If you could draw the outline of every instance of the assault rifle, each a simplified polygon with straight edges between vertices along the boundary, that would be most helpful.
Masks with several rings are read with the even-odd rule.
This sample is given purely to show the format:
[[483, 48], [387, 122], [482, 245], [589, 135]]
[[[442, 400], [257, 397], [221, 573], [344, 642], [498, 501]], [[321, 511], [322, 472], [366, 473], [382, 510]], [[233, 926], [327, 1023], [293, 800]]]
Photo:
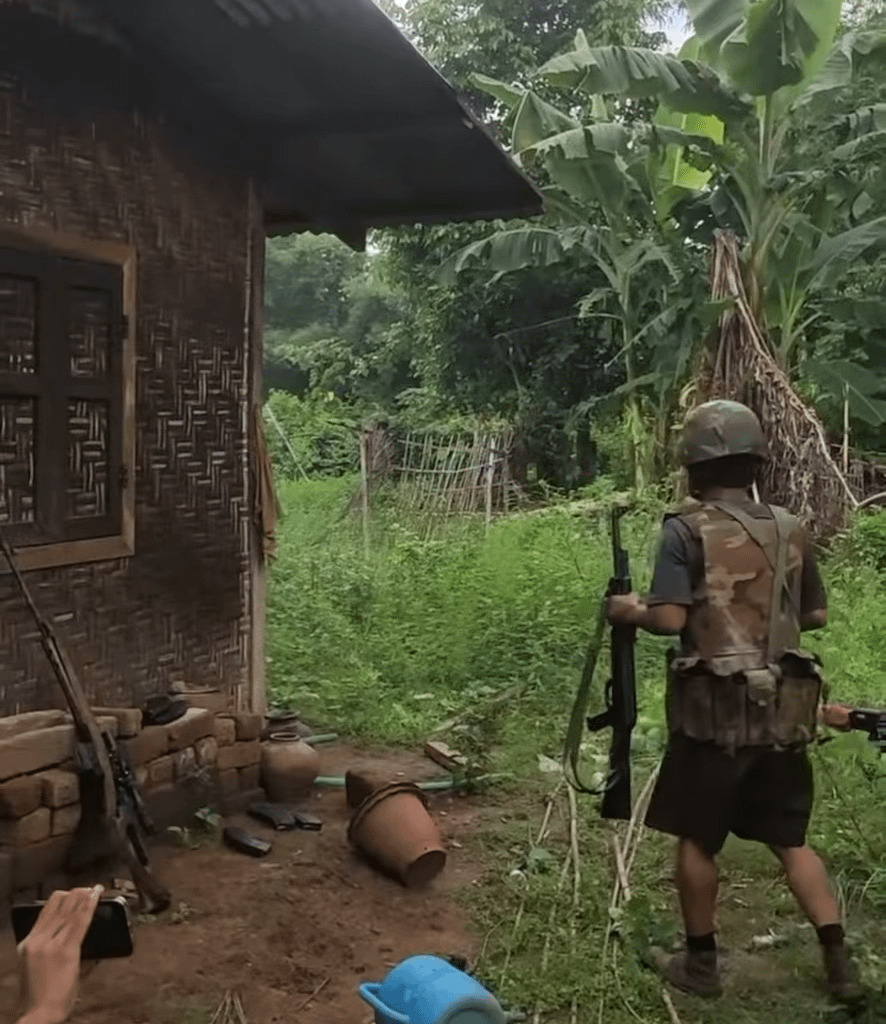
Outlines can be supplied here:
[[68, 863], [75, 870], [107, 854], [116, 854], [127, 864], [146, 913], [161, 913], [171, 902], [170, 894], [151, 873], [142, 835], [152, 833], [154, 829], [124, 753], [111, 735], [101, 729], [86, 698], [77, 674], [50, 625], [39, 612], [21, 573], [7, 539], [0, 534], [0, 545], [20, 592], [36, 623], [44, 651], [62, 689], [72, 717], [78, 742], [77, 760], [81, 783], [82, 818]]
[[[580, 686], [570, 721], [564, 754], [564, 767], [567, 780], [577, 791], [598, 795], [602, 792], [601, 818], [630, 821], [632, 810], [630, 758], [631, 735], [637, 720], [634, 648], [636, 629], [632, 626], [616, 625], [611, 627], [611, 676], [605, 687], [606, 710], [585, 720], [586, 712], [606, 623], [607, 602], [610, 596], [630, 593], [632, 589], [628, 552], [621, 546], [620, 519], [627, 509], [622, 507], [611, 509], [610, 522], [614, 570], [600, 608], [596, 629], [588, 648]], [[602, 790], [590, 788], [581, 781], [578, 771], [578, 761], [584, 725], [593, 733], [608, 728], [612, 729], [608, 776]]]
[[866, 732], [870, 743], [882, 754], [886, 749], [886, 711], [863, 709], [851, 709], [849, 715], [849, 724], [851, 730]]

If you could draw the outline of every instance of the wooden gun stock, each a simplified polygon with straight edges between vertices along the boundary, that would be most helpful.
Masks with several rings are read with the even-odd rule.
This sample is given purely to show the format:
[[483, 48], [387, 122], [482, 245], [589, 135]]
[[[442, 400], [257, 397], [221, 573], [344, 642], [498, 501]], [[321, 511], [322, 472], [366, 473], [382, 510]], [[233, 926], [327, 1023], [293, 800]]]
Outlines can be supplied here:
[[[94, 845], [98, 850], [110, 846], [127, 864], [146, 913], [158, 913], [167, 908], [172, 900], [170, 894], [150, 872], [136, 812], [142, 802], [134, 782], [126, 773], [126, 778], [118, 767], [122, 764], [113, 738], [102, 732], [87, 700], [77, 673], [49, 623], [41, 615], [24, 580], [6, 537], [0, 534], [0, 545], [20, 592], [38, 627], [43, 648], [66, 699], [80, 744], [88, 750], [91, 771], [99, 785], [98, 793], [90, 794], [85, 775], [82, 798], [84, 816], [73, 846], [82, 850]], [[124, 806], [132, 801], [133, 807]]]

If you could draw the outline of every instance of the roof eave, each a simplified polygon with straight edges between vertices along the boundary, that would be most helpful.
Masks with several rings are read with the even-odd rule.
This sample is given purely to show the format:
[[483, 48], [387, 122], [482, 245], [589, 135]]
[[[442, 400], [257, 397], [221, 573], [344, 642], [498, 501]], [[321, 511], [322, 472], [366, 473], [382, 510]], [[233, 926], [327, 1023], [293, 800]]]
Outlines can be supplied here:
[[534, 218], [543, 212], [543, 205], [540, 196], [537, 202], [527, 202], [518, 206], [510, 205], [506, 207], [467, 211], [461, 210], [409, 211], [391, 214], [370, 214], [350, 219], [321, 220], [317, 219], [306, 219], [293, 214], [266, 212], [264, 218], [266, 233], [269, 237], [286, 235], [303, 232], [336, 234], [355, 248], [362, 247], [354, 242], [365, 235], [368, 230], [401, 227], [413, 227], [426, 224], [465, 223]]

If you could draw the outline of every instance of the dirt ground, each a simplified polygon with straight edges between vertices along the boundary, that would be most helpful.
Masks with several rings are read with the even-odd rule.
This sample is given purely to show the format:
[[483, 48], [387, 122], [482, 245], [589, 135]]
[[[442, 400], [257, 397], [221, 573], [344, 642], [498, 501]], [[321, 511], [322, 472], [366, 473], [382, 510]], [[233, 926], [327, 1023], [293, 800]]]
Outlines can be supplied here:
[[[327, 1024], [362, 1024], [373, 1017], [356, 993], [360, 981], [381, 979], [391, 966], [410, 955], [426, 953], [473, 955], [476, 947], [452, 894], [475, 881], [477, 868], [468, 861], [459, 841], [473, 829], [480, 811], [477, 801], [442, 793], [432, 798], [432, 807], [450, 854], [445, 873], [425, 892], [411, 892], [372, 869], [350, 849], [346, 837], [348, 814], [343, 789], [323, 789], [302, 807], [323, 818], [323, 832], [274, 833], [250, 819], [231, 819], [274, 841], [271, 855], [256, 861], [210, 840], [194, 851], [163, 845], [154, 850], [154, 870], [174, 894], [173, 909], [156, 920], [135, 924], [135, 954], [131, 959], [101, 962], [84, 980], [74, 1021], [83, 1024], [207, 1024], [228, 990], [240, 994], [249, 1024], [294, 1024], [308, 1020]], [[348, 768], [363, 768], [394, 778], [430, 778], [443, 773], [421, 756], [378, 754], [338, 746], [323, 750], [322, 774], [338, 775]], [[12, 1021], [17, 988], [12, 942], [6, 937], [0, 964], [0, 1014]]]

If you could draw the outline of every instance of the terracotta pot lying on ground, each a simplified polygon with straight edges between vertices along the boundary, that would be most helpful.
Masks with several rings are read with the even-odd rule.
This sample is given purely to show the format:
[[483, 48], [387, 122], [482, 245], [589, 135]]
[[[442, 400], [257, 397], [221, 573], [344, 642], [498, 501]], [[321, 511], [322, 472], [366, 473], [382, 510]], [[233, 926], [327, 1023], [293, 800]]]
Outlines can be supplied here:
[[442, 845], [438, 829], [428, 811], [428, 799], [418, 787], [411, 783], [394, 783], [372, 793], [361, 805], [354, 815], [348, 830], [348, 839], [365, 854], [383, 867], [395, 874], [411, 889], [427, 885], [442, 872], [446, 863], [446, 853]]

